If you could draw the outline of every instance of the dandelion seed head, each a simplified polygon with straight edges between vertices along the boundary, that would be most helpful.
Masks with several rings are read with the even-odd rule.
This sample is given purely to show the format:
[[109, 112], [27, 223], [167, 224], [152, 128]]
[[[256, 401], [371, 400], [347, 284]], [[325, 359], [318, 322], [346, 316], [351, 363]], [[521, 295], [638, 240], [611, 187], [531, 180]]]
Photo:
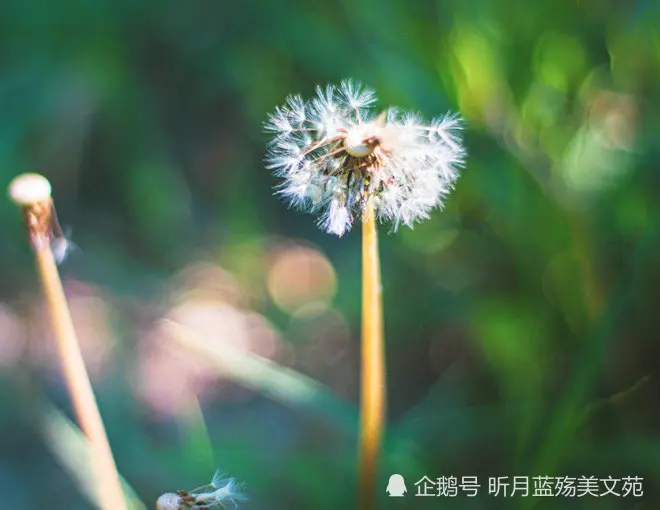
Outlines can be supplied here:
[[319, 226], [326, 231], [341, 237], [352, 225], [369, 200], [374, 205], [378, 218], [396, 228], [402, 224], [411, 227], [418, 221], [428, 218], [432, 210], [441, 207], [446, 196], [450, 193], [463, 165], [465, 154], [460, 135], [461, 125], [458, 115], [447, 114], [426, 123], [418, 113], [389, 108], [379, 113], [374, 107], [376, 97], [374, 91], [348, 79], [337, 86], [316, 87], [316, 97], [306, 102], [300, 95], [291, 96], [269, 116], [265, 129], [274, 135], [267, 154], [267, 165], [281, 180], [276, 191], [292, 206], [307, 212], [320, 212]]

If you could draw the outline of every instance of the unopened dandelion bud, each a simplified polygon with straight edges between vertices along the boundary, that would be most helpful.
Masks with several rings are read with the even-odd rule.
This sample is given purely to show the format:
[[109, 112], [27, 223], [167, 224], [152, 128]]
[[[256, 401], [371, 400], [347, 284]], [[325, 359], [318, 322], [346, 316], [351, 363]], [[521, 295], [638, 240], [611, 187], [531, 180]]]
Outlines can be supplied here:
[[374, 92], [351, 81], [344, 81], [340, 85], [317, 88], [317, 97], [307, 102], [299, 96], [292, 96], [270, 116], [265, 129], [274, 134], [267, 157], [268, 165], [282, 181], [278, 186], [278, 192], [293, 206], [309, 212], [324, 211], [318, 225], [328, 232], [340, 236], [350, 229], [355, 217], [360, 217], [368, 201], [380, 220], [390, 222], [395, 230], [401, 223], [411, 227], [415, 222], [426, 219], [434, 208], [441, 207], [444, 198], [451, 190], [464, 161], [465, 153], [460, 136], [460, 119], [454, 115], [446, 115], [425, 124], [419, 115], [389, 108], [377, 115], [372, 108], [376, 98]]

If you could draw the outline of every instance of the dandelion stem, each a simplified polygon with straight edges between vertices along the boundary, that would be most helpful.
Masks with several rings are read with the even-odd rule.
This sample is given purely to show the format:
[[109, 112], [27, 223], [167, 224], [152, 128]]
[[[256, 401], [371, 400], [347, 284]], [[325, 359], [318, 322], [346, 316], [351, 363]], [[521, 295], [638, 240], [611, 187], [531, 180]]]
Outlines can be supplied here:
[[376, 222], [374, 208], [371, 200], [367, 200], [363, 211], [362, 228], [362, 333], [361, 364], [361, 404], [359, 446], [360, 460], [359, 474], [360, 508], [364, 510], [374, 508], [375, 484], [381, 438], [383, 434], [386, 404], [385, 361], [381, 283]]
[[[21, 207], [36, 260], [37, 271], [41, 283], [54, 330], [58, 352], [65, 380], [79, 426], [89, 441], [90, 455], [97, 477], [99, 500], [104, 510], [126, 510], [126, 503], [117, 470], [82, 355], [50, 243], [52, 235], [51, 226], [53, 206], [50, 196], [50, 186], [44, 177], [33, 174], [26, 174], [15, 179], [10, 185], [10, 196]], [[35, 182], [39, 184], [36, 196], [31, 194]]]
[[127, 508], [113, 457], [104, 426], [84, 363], [52, 251], [47, 246], [35, 253], [38, 271], [51, 317], [57, 343], [58, 352], [76, 417], [82, 431], [89, 440], [91, 449], [90, 453], [96, 468], [99, 484], [100, 500], [105, 510], [119, 510]]

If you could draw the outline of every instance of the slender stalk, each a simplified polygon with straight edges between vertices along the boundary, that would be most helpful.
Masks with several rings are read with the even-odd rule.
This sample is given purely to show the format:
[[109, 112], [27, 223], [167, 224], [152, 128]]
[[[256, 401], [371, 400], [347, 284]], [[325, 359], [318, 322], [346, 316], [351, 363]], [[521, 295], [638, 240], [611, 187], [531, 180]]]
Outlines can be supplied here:
[[371, 201], [367, 201], [363, 214], [362, 225], [362, 344], [361, 351], [361, 397], [359, 451], [360, 455], [359, 468], [359, 493], [361, 510], [375, 508], [375, 487], [381, 438], [383, 434], [386, 407], [385, 357], [384, 348], [382, 294], [376, 223], [374, 209]]
[[41, 282], [55, 335], [58, 353], [67, 387], [78, 423], [82, 431], [89, 441], [89, 458], [94, 467], [98, 489], [98, 498], [103, 510], [126, 510], [127, 506], [122, 489], [120, 479], [82, 355], [50, 243], [52, 237], [53, 205], [50, 196], [50, 185], [45, 178], [36, 174], [26, 174], [15, 179], [10, 185], [10, 196], [21, 208], [32, 247], [35, 254], [38, 275]]
[[99, 491], [99, 499], [102, 503], [102, 508], [109, 510], [121, 510], [127, 508], [112, 452], [107, 437], [105, 429], [85, 366], [52, 251], [47, 247], [35, 252], [37, 267], [50, 314], [57, 343], [57, 347], [65, 379], [79, 426], [89, 441], [91, 458], [97, 475]]

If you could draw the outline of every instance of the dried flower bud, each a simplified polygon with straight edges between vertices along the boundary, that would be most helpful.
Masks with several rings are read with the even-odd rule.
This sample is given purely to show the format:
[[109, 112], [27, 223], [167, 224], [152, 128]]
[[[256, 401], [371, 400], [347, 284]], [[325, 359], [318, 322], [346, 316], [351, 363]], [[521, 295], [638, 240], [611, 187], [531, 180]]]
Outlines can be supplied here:
[[33, 205], [33, 204], [50, 200], [52, 190], [51, 185], [47, 178], [39, 174], [33, 173], [26, 173], [14, 178], [9, 185], [8, 189], [11, 200], [21, 207]]
[[217, 470], [209, 484], [197, 488], [189, 491], [184, 490], [180, 490], [175, 493], [165, 493], [158, 498], [156, 506], [157, 510], [180, 510], [185, 508], [192, 509], [212, 508], [237, 509], [240, 503], [246, 501], [247, 497], [243, 491], [243, 485], [237, 482], [235, 478], [231, 477], [225, 477], [221, 471]]
[[157, 510], [179, 510], [182, 503], [181, 498], [178, 494], [172, 493], [165, 493], [158, 498], [156, 505]]

